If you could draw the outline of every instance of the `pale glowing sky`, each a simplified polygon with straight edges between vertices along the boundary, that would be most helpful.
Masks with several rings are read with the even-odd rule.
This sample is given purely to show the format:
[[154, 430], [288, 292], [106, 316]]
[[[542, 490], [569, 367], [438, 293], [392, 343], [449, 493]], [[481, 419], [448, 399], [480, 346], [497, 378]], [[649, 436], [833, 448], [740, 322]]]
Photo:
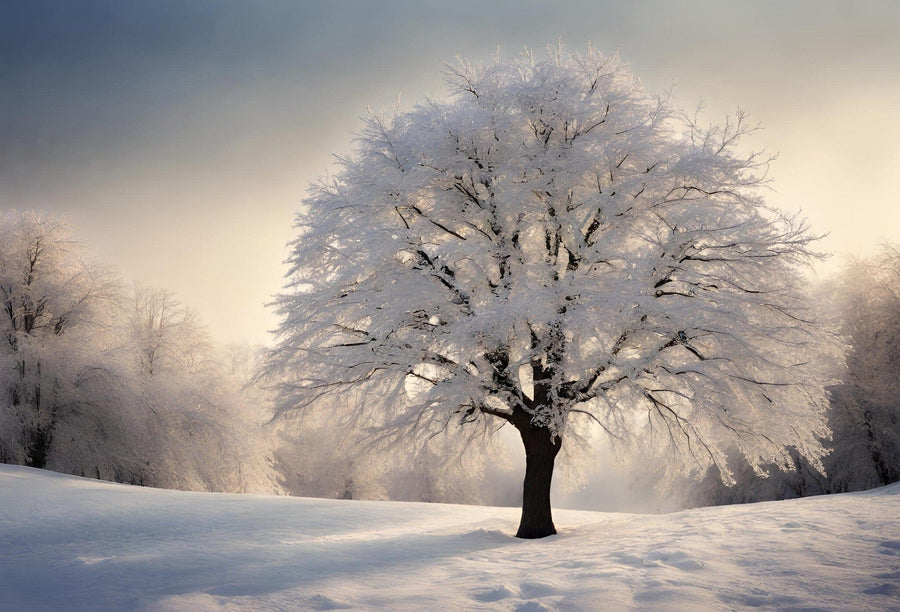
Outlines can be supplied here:
[[766, 127], [751, 144], [780, 154], [771, 171], [775, 181], [770, 200], [788, 210], [802, 209], [818, 232], [831, 232], [820, 247], [838, 255], [870, 253], [883, 240], [900, 241], [900, 2], [889, 0], [672, 1], [408, 0], [305, 2], [155, 1], [151, 2], [0, 0], [0, 208], [38, 208], [64, 214], [101, 260], [115, 264], [124, 277], [170, 289], [201, 315], [218, 341], [265, 343], [277, 319], [262, 306], [281, 286], [293, 216], [310, 182], [330, 168], [332, 153], [345, 154], [367, 106], [389, 108], [399, 95], [406, 106], [443, 92], [441, 65], [458, 53], [472, 60], [489, 60], [498, 46], [506, 57], [527, 46], [539, 52], [558, 38], [577, 51], [590, 41], [606, 54], [619, 50], [650, 91], [675, 86], [677, 102], [691, 110], [703, 98], [708, 119], [717, 120], [740, 106]]

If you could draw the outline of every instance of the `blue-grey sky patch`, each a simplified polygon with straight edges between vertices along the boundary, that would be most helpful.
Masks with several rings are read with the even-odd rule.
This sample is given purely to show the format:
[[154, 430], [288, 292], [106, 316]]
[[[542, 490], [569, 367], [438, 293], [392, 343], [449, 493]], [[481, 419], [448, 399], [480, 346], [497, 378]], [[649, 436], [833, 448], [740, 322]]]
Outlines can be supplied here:
[[606, 54], [619, 50], [651, 91], [675, 85], [677, 101], [691, 110], [702, 97], [710, 121], [742, 107], [767, 128], [752, 143], [778, 152], [772, 201], [791, 211], [801, 207], [819, 231], [831, 233], [822, 246], [839, 254], [866, 253], [883, 240], [900, 241], [900, 33], [900, 4], [891, 0], [756, 2], [634, 0], [630, 2], [580, 1], [414, 1], [254, 2], [157, 0], [153, 2], [0, 0], [0, 208], [43, 208], [68, 215], [80, 236], [128, 277], [172, 289], [206, 320], [219, 340], [264, 342], [275, 320], [262, 306], [279, 288], [293, 216], [309, 183], [329, 168], [333, 155], [346, 152], [367, 106], [388, 107], [399, 97], [406, 106], [443, 93], [441, 63], [457, 54], [488, 62], [497, 48], [507, 57], [527, 46], [538, 51], [560, 39], [576, 50], [591, 42]]

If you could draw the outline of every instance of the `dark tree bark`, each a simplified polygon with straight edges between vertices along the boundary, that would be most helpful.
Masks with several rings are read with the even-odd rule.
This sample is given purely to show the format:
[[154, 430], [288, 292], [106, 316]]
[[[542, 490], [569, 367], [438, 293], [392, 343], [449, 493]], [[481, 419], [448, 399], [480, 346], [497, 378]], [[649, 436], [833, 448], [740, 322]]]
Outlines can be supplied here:
[[526, 458], [526, 472], [524, 480], [522, 514], [516, 537], [530, 539], [543, 538], [557, 533], [552, 518], [550, 495], [552, 477], [556, 458], [561, 448], [562, 440], [547, 427], [538, 425], [533, 422], [533, 414], [551, 402], [550, 389], [552, 378], [552, 370], [536, 360], [532, 362], [533, 386], [533, 397], [524, 399], [528, 410], [516, 407], [513, 411], [511, 422], [519, 432], [525, 448]]
[[25, 465], [36, 468], [45, 469], [46, 467], [52, 439], [52, 432], [47, 428], [37, 427], [26, 433], [27, 439], [25, 449], [26, 453], [25, 460]]
[[526, 457], [526, 471], [524, 483], [521, 521], [515, 537], [528, 539], [543, 538], [557, 533], [552, 517], [550, 494], [552, 476], [556, 457], [561, 447], [561, 439], [553, 435], [551, 431], [544, 427], [537, 427], [529, 423], [523, 426], [517, 425], [525, 447]]

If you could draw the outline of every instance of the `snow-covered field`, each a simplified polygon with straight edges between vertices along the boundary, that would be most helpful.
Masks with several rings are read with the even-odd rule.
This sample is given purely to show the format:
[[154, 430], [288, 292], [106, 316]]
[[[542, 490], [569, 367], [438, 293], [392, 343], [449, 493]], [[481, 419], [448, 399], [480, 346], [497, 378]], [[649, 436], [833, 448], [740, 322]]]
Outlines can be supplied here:
[[560, 534], [537, 542], [513, 539], [517, 509], [172, 492], [112, 484], [13, 466], [0, 466], [0, 611], [185, 610], [190, 611], [374, 609], [393, 610], [723, 610], [751, 608], [809, 610], [900, 610], [900, 485], [864, 493], [751, 505], [699, 509], [662, 515], [631, 515], [558, 510], [555, 515]]

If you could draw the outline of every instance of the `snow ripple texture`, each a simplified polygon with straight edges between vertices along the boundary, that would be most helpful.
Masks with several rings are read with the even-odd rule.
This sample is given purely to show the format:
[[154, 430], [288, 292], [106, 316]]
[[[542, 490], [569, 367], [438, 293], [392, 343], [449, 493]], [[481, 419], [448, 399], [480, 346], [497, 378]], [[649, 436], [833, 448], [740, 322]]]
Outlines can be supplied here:
[[523, 612], [554, 610], [900, 610], [900, 484], [869, 492], [758, 504], [697, 509], [661, 515], [631, 515], [562, 510], [555, 513], [560, 534], [537, 542], [513, 539], [518, 509], [429, 504], [346, 501], [176, 492], [117, 485], [12, 466], [0, 466], [0, 609], [7, 611], [216, 611], [361, 610], [505, 610]]

